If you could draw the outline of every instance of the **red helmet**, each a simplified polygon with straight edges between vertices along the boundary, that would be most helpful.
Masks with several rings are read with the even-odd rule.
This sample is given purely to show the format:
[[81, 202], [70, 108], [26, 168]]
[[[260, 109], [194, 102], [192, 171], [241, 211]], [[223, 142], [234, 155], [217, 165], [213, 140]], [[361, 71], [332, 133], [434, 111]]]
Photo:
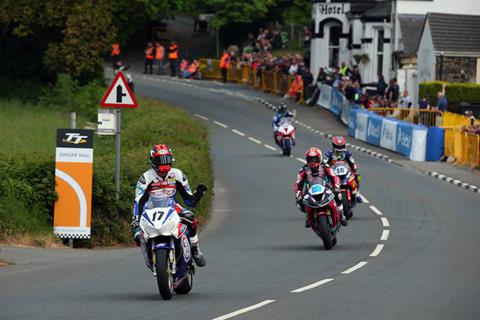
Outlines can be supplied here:
[[159, 144], [153, 146], [150, 151], [150, 163], [152, 168], [158, 173], [165, 173], [169, 172], [172, 166], [172, 153], [170, 149], [164, 144]]
[[342, 150], [344, 150], [345, 149], [346, 141], [344, 137], [342, 136], [334, 136], [332, 139], [332, 143], [333, 149]]
[[322, 153], [320, 149], [315, 147], [308, 148], [305, 154], [306, 160], [309, 167], [314, 170], [318, 170], [320, 163], [322, 160]]

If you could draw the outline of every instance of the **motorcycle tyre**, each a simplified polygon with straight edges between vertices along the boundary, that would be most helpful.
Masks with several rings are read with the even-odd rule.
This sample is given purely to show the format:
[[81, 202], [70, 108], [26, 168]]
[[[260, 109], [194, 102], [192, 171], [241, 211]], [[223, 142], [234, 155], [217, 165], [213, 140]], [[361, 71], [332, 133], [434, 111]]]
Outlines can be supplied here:
[[342, 193], [342, 202], [344, 214], [347, 220], [351, 219], [353, 215], [352, 209], [348, 201], [347, 194], [344, 190]]
[[189, 271], [187, 275], [183, 280], [180, 285], [176, 288], [173, 290], [178, 294], [188, 294], [191, 290], [193, 286], [193, 275], [192, 271]]
[[288, 143], [286, 142], [281, 143], [283, 144], [282, 153], [285, 156], [290, 156], [291, 154], [291, 144], [289, 141]]
[[171, 300], [173, 293], [173, 276], [170, 269], [168, 261], [168, 250], [158, 250], [154, 253], [155, 255], [155, 263], [157, 283], [161, 297], [165, 300]]
[[325, 250], [331, 250], [333, 246], [333, 243], [327, 220], [327, 217], [324, 215], [322, 215], [317, 218], [318, 220], [318, 229], [319, 235], [323, 242]]
[[332, 246], [335, 246], [337, 243], [337, 239], [335, 236], [332, 240]]

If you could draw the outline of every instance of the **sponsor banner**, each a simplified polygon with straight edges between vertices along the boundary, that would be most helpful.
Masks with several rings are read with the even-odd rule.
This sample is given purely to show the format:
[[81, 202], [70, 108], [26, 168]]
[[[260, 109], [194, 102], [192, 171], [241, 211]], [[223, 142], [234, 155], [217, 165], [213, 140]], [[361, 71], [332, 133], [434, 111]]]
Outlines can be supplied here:
[[396, 149], [397, 152], [408, 157], [410, 157], [412, 146], [413, 132], [413, 128], [410, 124], [401, 122], [399, 122], [397, 126]]
[[398, 121], [395, 121], [387, 119], [383, 119], [382, 124], [381, 134], [380, 145], [381, 147], [394, 151], [396, 151], [396, 145], [397, 125]]
[[58, 198], [54, 206], [54, 233], [61, 238], [90, 238], [91, 211], [92, 178], [93, 174], [93, 130], [57, 129], [57, 146], [56, 153], [55, 188]]
[[426, 152], [427, 132], [428, 132], [427, 128], [423, 128], [419, 126], [413, 126], [412, 143], [412, 148], [411, 153], [409, 158], [414, 161], [425, 161], [426, 156]]
[[356, 122], [356, 118], [357, 114], [359, 111], [358, 109], [350, 108], [349, 113], [348, 125], [349, 135], [353, 137], [355, 137]]
[[373, 115], [369, 115], [367, 121], [367, 130], [366, 141], [371, 144], [376, 145], [380, 145], [381, 132], [382, 124], [382, 118], [378, 116]]
[[332, 90], [331, 99], [331, 104], [330, 109], [333, 113], [337, 115], [341, 115], [343, 106], [343, 102], [345, 99], [345, 97], [337, 90]]
[[355, 137], [355, 138], [364, 141], [366, 141], [367, 131], [367, 125], [368, 113], [364, 112], [357, 112], [356, 115]]
[[[348, 126], [349, 111], [351, 107], [351, 106], [350, 102], [348, 100], [344, 99], [342, 107], [341, 116], [341, 120], [344, 124]], [[353, 108], [353, 105], [352, 106]]]
[[332, 87], [323, 84], [323, 85], [320, 86], [320, 93], [319, 98], [317, 102], [318, 105], [324, 108], [329, 109], [330, 109], [331, 99], [332, 91]]

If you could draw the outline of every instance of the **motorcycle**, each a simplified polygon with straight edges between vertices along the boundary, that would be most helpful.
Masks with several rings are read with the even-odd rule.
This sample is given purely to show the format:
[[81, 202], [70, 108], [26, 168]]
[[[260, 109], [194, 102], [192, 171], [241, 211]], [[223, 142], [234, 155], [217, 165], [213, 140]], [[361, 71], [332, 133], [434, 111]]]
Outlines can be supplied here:
[[173, 292], [180, 294], [186, 294], [191, 291], [193, 282], [193, 276], [195, 272], [191, 250], [189, 232], [186, 221], [179, 216], [176, 210], [174, 197], [157, 198], [150, 196], [141, 215], [140, 224], [142, 241], [140, 242], [146, 263], [156, 277], [159, 290], [161, 297], [165, 300], [171, 299]]
[[322, 179], [308, 188], [308, 192], [304, 196], [302, 201], [305, 206], [305, 210], [309, 224], [312, 229], [322, 240], [325, 250], [331, 250], [333, 246], [335, 246], [337, 242], [337, 237], [336, 235], [340, 227], [339, 219], [337, 214], [334, 214], [334, 210], [337, 210], [334, 193], [332, 191]]
[[292, 124], [289, 118], [282, 118], [276, 132], [275, 142], [282, 150], [282, 154], [285, 156], [291, 156], [291, 150], [295, 144], [295, 128]]
[[134, 93], [134, 85], [133, 78], [131, 74], [127, 72], [124, 71], [127, 70], [128, 70], [130, 66], [129, 65], [125, 66], [120, 64], [118, 65], [114, 72], [115, 74], [116, 75], [119, 71], [123, 73], [127, 81], [128, 86], [129, 86], [131, 91]]
[[347, 219], [351, 219], [353, 215], [352, 209], [357, 203], [358, 185], [355, 178], [355, 175], [350, 168], [346, 162], [342, 160], [338, 160], [334, 162], [332, 168], [333, 172], [338, 176], [341, 182], [340, 192], [342, 193], [342, 201], [344, 212], [344, 214]]

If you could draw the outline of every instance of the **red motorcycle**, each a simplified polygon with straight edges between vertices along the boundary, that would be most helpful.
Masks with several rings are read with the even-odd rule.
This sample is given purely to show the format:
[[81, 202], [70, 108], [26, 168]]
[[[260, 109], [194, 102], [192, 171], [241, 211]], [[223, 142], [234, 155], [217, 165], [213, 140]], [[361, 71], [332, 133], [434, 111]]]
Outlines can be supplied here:
[[342, 201], [344, 212], [345, 217], [348, 219], [352, 218], [353, 214], [352, 208], [357, 204], [357, 198], [358, 190], [359, 186], [356, 180], [355, 175], [350, 168], [347, 162], [343, 160], [334, 160], [332, 164], [332, 169], [334, 174], [338, 176], [340, 180], [340, 190], [342, 194]]

